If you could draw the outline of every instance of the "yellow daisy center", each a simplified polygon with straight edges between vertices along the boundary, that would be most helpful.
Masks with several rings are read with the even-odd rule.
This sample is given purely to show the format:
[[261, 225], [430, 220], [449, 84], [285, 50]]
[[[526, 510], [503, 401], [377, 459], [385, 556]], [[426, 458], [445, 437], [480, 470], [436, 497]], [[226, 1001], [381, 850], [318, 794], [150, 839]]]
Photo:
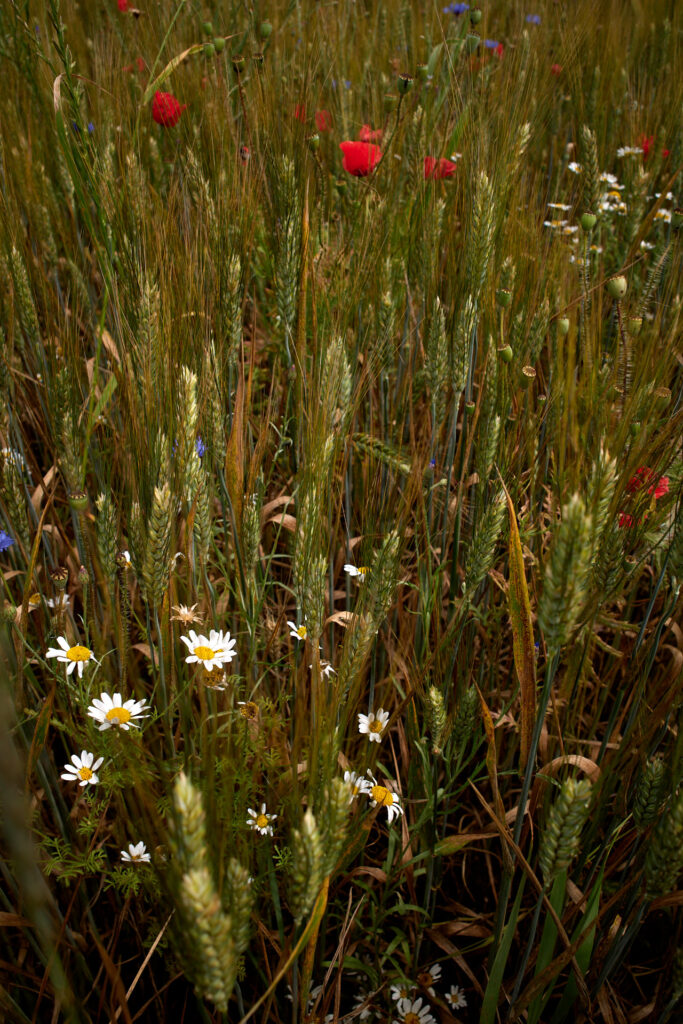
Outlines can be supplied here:
[[369, 570], [370, 569], [366, 566], [359, 566], [358, 569], [359, 574], [363, 576], [366, 575]]
[[218, 654], [222, 653], [221, 648], [215, 651], [208, 647], [200, 645], [195, 648], [193, 653], [201, 660], [206, 661], [212, 660]]
[[428, 986], [432, 984], [433, 979], [431, 973], [427, 972], [420, 972], [417, 977], [418, 983], [423, 986]]
[[131, 718], [131, 712], [127, 709], [121, 706], [117, 706], [110, 709], [106, 714], [106, 719], [109, 721], [118, 721], [119, 724], [127, 723]]
[[407, 1013], [403, 1019], [406, 1024], [421, 1024], [419, 1016], [415, 1013], [411, 1011], [412, 1012]]
[[256, 826], [259, 828], [265, 828], [268, 824], [268, 817], [264, 814], [259, 814], [256, 819]]
[[68, 659], [73, 662], [87, 662], [90, 658], [92, 652], [87, 648], [81, 645], [77, 645], [69, 648], [66, 653]]
[[395, 798], [393, 794], [386, 788], [378, 785], [372, 786], [371, 794], [373, 799], [379, 806], [390, 807], [393, 805]]
[[296, 632], [298, 637], [304, 639], [307, 635], [307, 627], [304, 625], [297, 627]]
[[383, 730], [383, 723], [380, 719], [375, 719], [369, 723], [369, 731], [372, 733], [381, 733]]
[[240, 715], [246, 719], [251, 720], [255, 720], [258, 715], [258, 706], [254, 701], [249, 701], [240, 706]]
[[38, 593], [34, 593], [29, 596], [28, 603], [29, 607], [35, 607], [41, 605], [41, 598]]
[[92, 778], [93, 773], [89, 767], [83, 766], [78, 770], [77, 774], [81, 780], [86, 781]]

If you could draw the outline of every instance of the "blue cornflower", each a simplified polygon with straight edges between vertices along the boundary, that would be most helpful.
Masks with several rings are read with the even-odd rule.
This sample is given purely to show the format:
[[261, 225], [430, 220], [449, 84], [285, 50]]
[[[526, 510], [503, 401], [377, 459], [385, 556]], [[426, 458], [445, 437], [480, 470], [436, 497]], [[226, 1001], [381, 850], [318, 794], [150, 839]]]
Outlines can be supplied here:
[[485, 47], [489, 49], [496, 49], [500, 45], [498, 41], [490, 39], [486, 39], [484, 42]]
[[434, 458], [433, 457], [430, 461], [430, 468], [434, 469], [436, 466], [436, 459]]
[[469, 3], [452, 3], [443, 9], [443, 13], [449, 13], [453, 14], [457, 16], [469, 10]]
[[0, 553], [5, 551], [15, 543], [13, 538], [8, 535], [5, 531], [0, 529]]
[[196, 441], [196, 452], [199, 458], [203, 458], [206, 451], [206, 447], [200, 435]]
[[91, 120], [87, 125], [87, 129], [89, 134], [93, 134], [95, 130], [95, 128], [94, 124]]
[[541, 16], [537, 14], [527, 14], [525, 19], [527, 23], [538, 25], [542, 24], [541, 23]]

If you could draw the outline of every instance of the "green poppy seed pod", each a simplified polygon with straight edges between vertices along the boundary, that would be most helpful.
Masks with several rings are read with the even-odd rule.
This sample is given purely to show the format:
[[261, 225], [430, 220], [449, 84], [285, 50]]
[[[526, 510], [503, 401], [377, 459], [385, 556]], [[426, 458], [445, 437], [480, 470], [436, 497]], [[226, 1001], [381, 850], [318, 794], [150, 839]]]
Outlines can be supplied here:
[[213, 25], [211, 21], [205, 21], [202, 26], [202, 29], [205, 35], [212, 36], [214, 32]]
[[671, 400], [671, 390], [667, 387], [657, 387], [654, 392], [654, 397], [657, 408], [662, 410], [667, 408]]
[[232, 63], [233, 69], [237, 75], [241, 74], [243, 72], [245, 63], [244, 57], [241, 55], [234, 55], [232, 58]]
[[570, 323], [570, 319], [565, 317], [561, 317], [556, 320], [557, 326], [557, 331], [558, 335], [563, 337], [567, 335], [569, 331]]
[[257, 67], [262, 67], [264, 63], [264, 53], [259, 52], [252, 54], [252, 60]]
[[472, 415], [475, 411], [476, 407], [475, 403], [471, 401], [466, 402], [464, 407], [465, 411], [468, 415]]
[[222, 53], [225, 47], [225, 39], [221, 37], [215, 37], [213, 41], [213, 45], [217, 53]]
[[482, 12], [480, 8], [474, 8], [470, 9], [470, 21], [473, 26], [479, 24], [482, 18]]
[[496, 300], [499, 306], [503, 308], [508, 308], [512, 301], [512, 292], [507, 288], [501, 287], [496, 292]]
[[522, 368], [521, 373], [520, 380], [522, 387], [527, 388], [533, 383], [536, 378], [536, 371], [534, 367], [527, 365]]
[[216, 48], [213, 42], [211, 42], [204, 45], [203, 51], [205, 56], [210, 59], [216, 56]]
[[59, 566], [50, 571], [50, 577], [56, 590], [63, 592], [66, 588], [68, 580], [68, 571], [66, 567]]
[[622, 299], [625, 295], [628, 287], [627, 280], [623, 275], [618, 275], [609, 279], [606, 285], [608, 293], [613, 299], [618, 300]]
[[335, 184], [337, 190], [340, 195], [343, 195], [346, 191], [347, 187], [347, 183], [345, 179], [337, 179]]
[[631, 436], [636, 437], [640, 433], [641, 427], [641, 423], [637, 421], [634, 421], [630, 424], [629, 428]]
[[470, 55], [476, 53], [480, 43], [480, 37], [478, 33], [474, 32], [469, 32], [466, 37], [465, 41], [467, 50]]
[[676, 230], [680, 229], [683, 224], [683, 208], [677, 207], [673, 211], [671, 221], [672, 228]]
[[405, 95], [413, 88], [414, 80], [412, 76], [405, 73], [398, 74], [397, 84], [399, 95]]
[[513, 352], [512, 347], [508, 344], [509, 345], [502, 346], [497, 349], [498, 354], [501, 360], [505, 363], [509, 364], [512, 360], [513, 356]]
[[81, 511], [86, 509], [88, 505], [88, 497], [86, 492], [82, 490], [77, 490], [69, 493], [68, 498], [69, 504], [74, 510]]
[[428, 74], [428, 68], [426, 64], [419, 64], [416, 69], [416, 74], [419, 80], [423, 82], [427, 80]]
[[591, 230], [597, 222], [597, 216], [591, 212], [586, 212], [581, 215], [580, 222], [581, 228], [586, 232]]
[[395, 109], [398, 101], [398, 96], [394, 94], [385, 94], [383, 101], [385, 111], [389, 112], [394, 109]]
[[314, 152], [319, 149], [320, 142], [320, 138], [319, 134], [315, 133], [308, 137], [307, 142], [310, 150]]
[[640, 334], [643, 322], [643, 318], [638, 316], [627, 319], [627, 325], [628, 331], [631, 336], [636, 337]]
[[265, 40], [269, 38], [273, 31], [273, 27], [271, 23], [267, 21], [262, 21], [259, 27], [259, 34], [261, 39]]
[[543, 393], [538, 395], [537, 400], [538, 404], [542, 407], [546, 405], [547, 401], [547, 395]]

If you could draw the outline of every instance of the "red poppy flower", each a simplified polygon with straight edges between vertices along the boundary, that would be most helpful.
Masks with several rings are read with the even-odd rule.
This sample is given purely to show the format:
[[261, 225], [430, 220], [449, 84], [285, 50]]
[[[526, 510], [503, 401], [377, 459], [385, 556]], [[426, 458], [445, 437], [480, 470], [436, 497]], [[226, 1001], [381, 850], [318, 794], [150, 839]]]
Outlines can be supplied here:
[[382, 129], [373, 130], [369, 124], [363, 124], [363, 125], [359, 133], [359, 140], [368, 143], [372, 143], [381, 142], [383, 133]]
[[118, 8], [120, 12], [126, 12], [130, 9], [130, 5], [129, 0], [118, 0]]
[[382, 156], [380, 148], [376, 145], [360, 141], [346, 141], [339, 144], [344, 155], [343, 167], [351, 175], [361, 177], [368, 175], [375, 168]]
[[632, 516], [626, 513], [620, 513], [619, 515], [618, 526], [620, 529], [625, 528], [629, 528], [633, 525], [634, 521]]
[[186, 104], [180, 104], [173, 94], [157, 91], [154, 96], [152, 104], [152, 116], [154, 121], [158, 124], [164, 127], [173, 127], [177, 125], [182, 113], [186, 108]]
[[452, 161], [446, 158], [437, 159], [430, 156], [424, 158], [424, 179], [442, 179], [450, 177], [454, 174], [457, 165]]
[[641, 138], [640, 142], [643, 152], [643, 161], [647, 160], [654, 141], [654, 136], [647, 137], [645, 134]]
[[648, 494], [654, 494], [655, 501], [669, 492], [669, 481], [668, 477], [662, 476], [655, 483], [653, 471], [647, 467], [640, 467], [629, 481], [626, 490], [628, 494], [633, 494], [640, 490], [644, 485], [651, 484], [648, 488]]
[[321, 110], [315, 112], [315, 118], [316, 126], [319, 131], [329, 131], [332, 127], [332, 117], [328, 110]]
[[563, 72], [563, 68], [559, 63], [555, 63], [551, 65], [550, 71], [553, 75], [558, 76]]
[[667, 149], [665, 147], [662, 151], [662, 155], [664, 159], [668, 158], [671, 152]]
[[306, 110], [305, 106], [301, 104], [296, 104], [294, 111], [294, 118], [304, 123], [306, 119]]
[[502, 59], [504, 52], [504, 46], [502, 43], [498, 43], [494, 50], [494, 52], [499, 59]]

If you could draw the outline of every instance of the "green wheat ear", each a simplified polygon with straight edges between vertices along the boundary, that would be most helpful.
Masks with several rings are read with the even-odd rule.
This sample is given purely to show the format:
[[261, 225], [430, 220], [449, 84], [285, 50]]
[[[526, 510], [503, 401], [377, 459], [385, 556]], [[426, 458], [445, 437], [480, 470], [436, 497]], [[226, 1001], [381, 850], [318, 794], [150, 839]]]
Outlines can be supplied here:
[[463, 692], [458, 703], [452, 730], [452, 740], [456, 757], [462, 756], [473, 733], [478, 719], [480, 706], [479, 696], [476, 688], [473, 686]]
[[117, 567], [116, 561], [117, 549], [117, 526], [116, 511], [110, 495], [102, 492], [95, 501], [98, 512], [97, 525], [97, 545], [101, 568], [107, 580], [111, 581], [115, 579]]
[[542, 835], [539, 856], [539, 863], [543, 876], [545, 885], [548, 889], [556, 876], [571, 864], [579, 849], [581, 830], [590, 810], [591, 792], [591, 783], [587, 780], [567, 779], [563, 784], [559, 794], [551, 810], [546, 828]]
[[680, 874], [683, 869], [683, 788], [680, 788], [668, 808], [664, 811], [655, 829], [646, 853], [644, 874], [645, 890], [650, 899], [662, 896], [674, 891]]
[[300, 923], [305, 915], [310, 911], [323, 883], [324, 875], [325, 852], [323, 839], [319, 832], [315, 817], [309, 808], [304, 815], [300, 829], [294, 829], [291, 836], [292, 864], [290, 879], [289, 902], [291, 911], [296, 924]]
[[591, 561], [591, 516], [587, 513], [583, 500], [575, 494], [569, 502], [562, 520], [557, 528], [546, 572], [538, 616], [549, 649], [555, 653], [567, 642], [577, 622], [585, 596]]
[[634, 822], [639, 829], [644, 829], [655, 821], [658, 816], [667, 793], [668, 777], [667, 767], [663, 759], [656, 757], [648, 760], [641, 771], [636, 788], [632, 811]]

